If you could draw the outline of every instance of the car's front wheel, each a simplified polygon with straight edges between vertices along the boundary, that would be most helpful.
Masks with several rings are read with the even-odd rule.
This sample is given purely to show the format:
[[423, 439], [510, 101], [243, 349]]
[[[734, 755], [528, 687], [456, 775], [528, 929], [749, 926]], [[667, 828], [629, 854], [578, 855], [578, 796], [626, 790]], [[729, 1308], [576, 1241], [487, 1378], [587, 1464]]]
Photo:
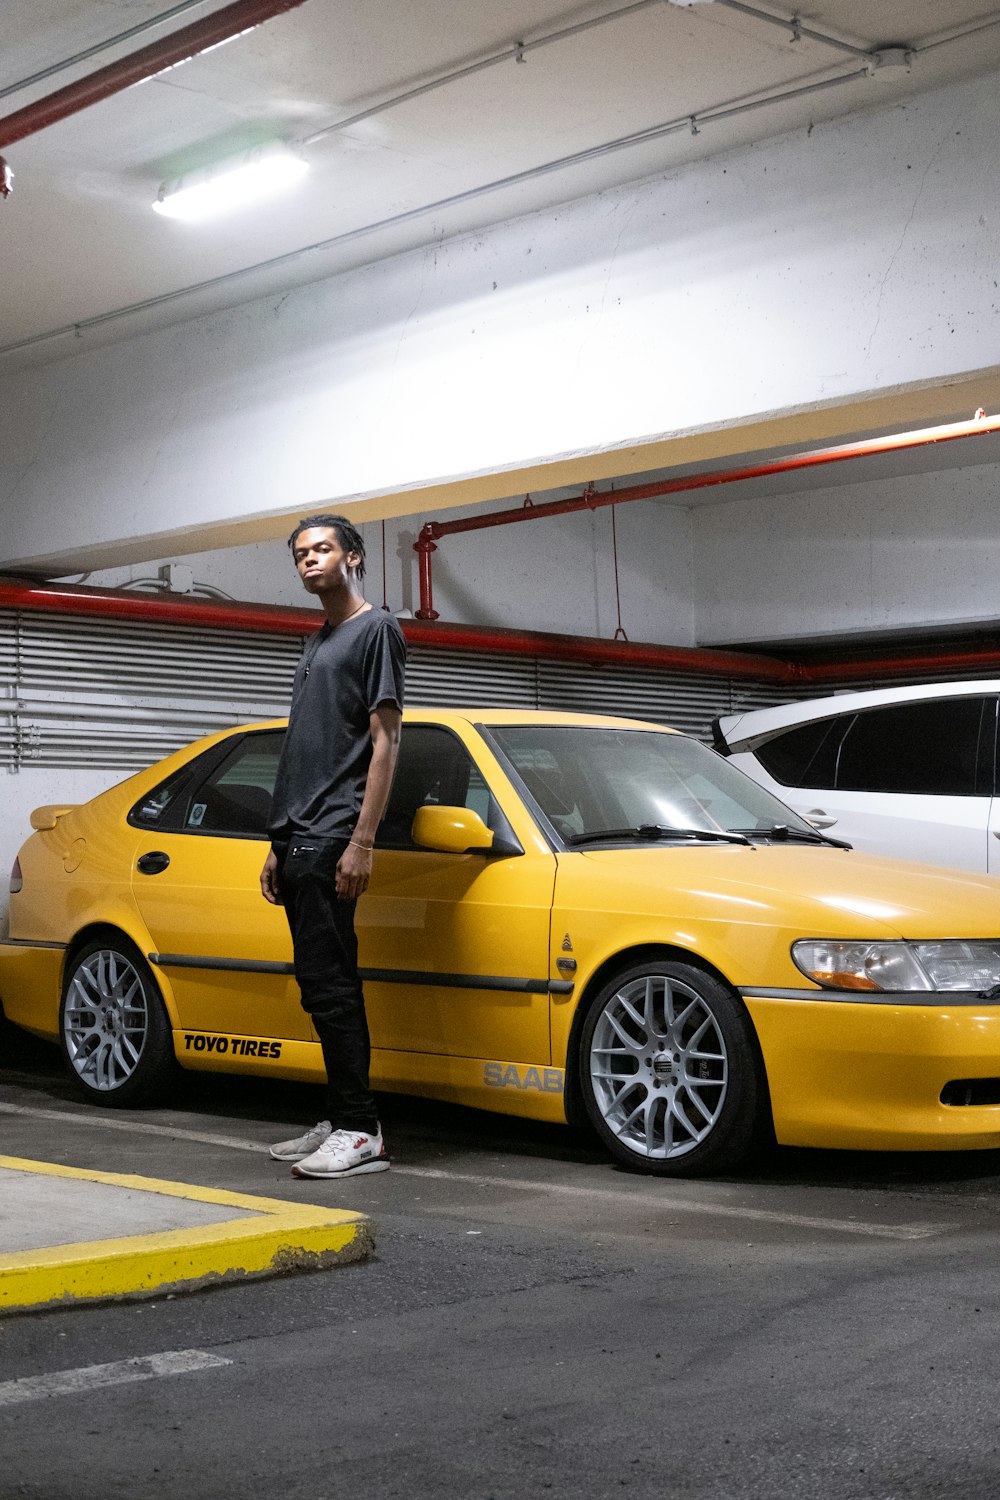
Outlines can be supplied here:
[[170, 1027], [153, 975], [136, 947], [120, 934], [88, 941], [69, 961], [64, 981], [60, 1018], [61, 1043], [70, 1074], [79, 1092], [98, 1103], [126, 1106], [149, 1103], [163, 1095], [170, 1081], [174, 1064]]
[[594, 996], [583, 1024], [580, 1039], [580, 1079], [586, 1110], [598, 1135], [616, 1158], [637, 1170], [658, 1175], [691, 1175], [733, 1168], [747, 1154], [753, 1142], [763, 1084], [751, 1023], [737, 996], [714, 976], [692, 965], [665, 960], [641, 963], [620, 972]]

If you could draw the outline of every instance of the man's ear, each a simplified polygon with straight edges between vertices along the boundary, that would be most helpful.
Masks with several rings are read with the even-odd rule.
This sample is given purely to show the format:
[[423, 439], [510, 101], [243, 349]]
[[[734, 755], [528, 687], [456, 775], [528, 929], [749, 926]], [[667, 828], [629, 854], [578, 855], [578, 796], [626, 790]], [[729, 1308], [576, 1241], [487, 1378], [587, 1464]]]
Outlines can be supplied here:
[[361, 554], [355, 550], [347, 551], [346, 560], [349, 566], [353, 570], [357, 570], [361, 563]]

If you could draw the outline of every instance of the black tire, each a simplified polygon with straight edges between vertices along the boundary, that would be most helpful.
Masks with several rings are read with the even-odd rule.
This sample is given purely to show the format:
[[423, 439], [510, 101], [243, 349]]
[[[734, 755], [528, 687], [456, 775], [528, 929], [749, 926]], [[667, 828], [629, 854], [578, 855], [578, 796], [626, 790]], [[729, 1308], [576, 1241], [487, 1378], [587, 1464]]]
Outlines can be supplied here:
[[618, 1160], [637, 1171], [661, 1176], [692, 1176], [732, 1169], [742, 1161], [754, 1143], [759, 1107], [766, 1094], [753, 1027], [737, 996], [715, 977], [690, 964], [652, 959], [622, 970], [593, 997], [580, 1034], [579, 1081], [587, 1114], [600, 1139]]
[[168, 1091], [175, 1065], [170, 1026], [155, 979], [138, 949], [123, 934], [109, 934], [86, 943], [67, 963], [60, 1009], [60, 1043], [69, 1075], [79, 1093], [93, 1102], [124, 1107], [154, 1103]]

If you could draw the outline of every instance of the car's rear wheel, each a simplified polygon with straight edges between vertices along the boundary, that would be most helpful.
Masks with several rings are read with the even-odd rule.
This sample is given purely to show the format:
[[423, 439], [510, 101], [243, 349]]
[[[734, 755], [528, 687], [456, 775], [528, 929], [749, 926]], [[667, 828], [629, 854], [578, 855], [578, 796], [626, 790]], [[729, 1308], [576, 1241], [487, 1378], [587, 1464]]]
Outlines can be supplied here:
[[757, 1048], [749, 1019], [738, 998], [714, 976], [694, 966], [674, 961], [649, 961], [621, 971], [594, 996], [583, 1025], [580, 1042], [580, 1080], [586, 1110], [598, 1135], [616, 1158], [640, 1172], [670, 1176], [693, 1175], [732, 1168], [740, 1162], [753, 1144], [762, 1084]]
[[165, 1092], [171, 1080], [174, 1063], [170, 1026], [153, 975], [136, 947], [120, 934], [88, 941], [70, 960], [65, 974], [60, 1019], [61, 1044], [69, 1072], [79, 1092], [98, 1103], [126, 1106], [153, 1102]]

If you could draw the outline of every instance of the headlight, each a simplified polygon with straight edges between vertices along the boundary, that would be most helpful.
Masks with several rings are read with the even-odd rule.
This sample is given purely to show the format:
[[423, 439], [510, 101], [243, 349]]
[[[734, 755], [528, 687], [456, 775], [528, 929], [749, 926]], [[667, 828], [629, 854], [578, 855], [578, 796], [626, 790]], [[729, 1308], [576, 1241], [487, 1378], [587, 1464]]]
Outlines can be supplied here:
[[1000, 940], [951, 940], [931, 942], [798, 940], [791, 948], [794, 963], [805, 975], [825, 987], [870, 992], [909, 992], [988, 991], [1000, 982]]

